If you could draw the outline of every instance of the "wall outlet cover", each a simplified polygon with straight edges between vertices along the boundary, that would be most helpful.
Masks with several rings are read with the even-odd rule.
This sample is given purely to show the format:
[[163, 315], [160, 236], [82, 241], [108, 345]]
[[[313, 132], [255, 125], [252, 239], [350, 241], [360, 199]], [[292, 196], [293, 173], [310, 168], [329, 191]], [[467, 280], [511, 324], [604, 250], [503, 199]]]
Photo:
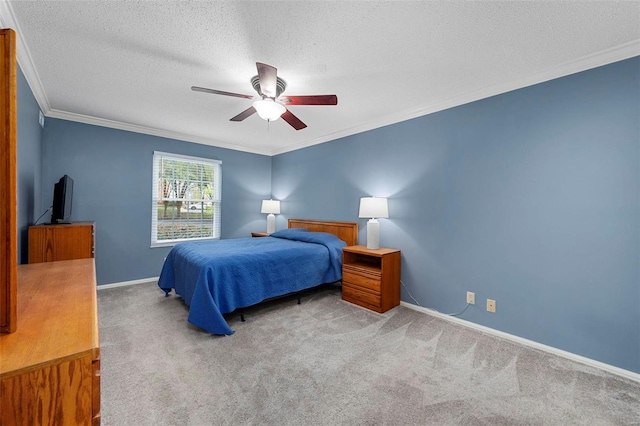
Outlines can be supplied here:
[[475, 304], [475, 293], [473, 292], [468, 291], [467, 293], [466, 300], [468, 304]]

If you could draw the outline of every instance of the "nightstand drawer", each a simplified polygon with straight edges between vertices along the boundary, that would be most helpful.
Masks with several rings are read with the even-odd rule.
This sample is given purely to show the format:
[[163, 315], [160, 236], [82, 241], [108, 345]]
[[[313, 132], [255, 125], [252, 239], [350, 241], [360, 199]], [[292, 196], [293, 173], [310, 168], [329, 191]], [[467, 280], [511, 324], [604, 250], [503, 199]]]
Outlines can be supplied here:
[[359, 305], [375, 311], [380, 312], [380, 303], [381, 299], [379, 293], [378, 295], [360, 290], [348, 284], [343, 282], [342, 289], [342, 299]]
[[348, 283], [367, 288], [376, 292], [380, 292], [381, 287], [380, 282], [380, 278], [375, 278], [349, 270], [348, 270], [346, 266], [343, 270], [343, 277], [342, 279], [343, 283]]

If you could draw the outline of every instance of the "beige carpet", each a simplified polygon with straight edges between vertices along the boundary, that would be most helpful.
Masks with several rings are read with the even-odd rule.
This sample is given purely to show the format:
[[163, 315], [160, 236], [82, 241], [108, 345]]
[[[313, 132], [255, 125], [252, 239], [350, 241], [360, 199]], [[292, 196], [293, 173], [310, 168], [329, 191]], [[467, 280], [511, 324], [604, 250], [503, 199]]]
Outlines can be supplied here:
[[341, 301], [339, 286], [327, 287], [304, 295], [300, 306], [291, 297], [245, 310], [246, 322], [241, 323], [237, 314], [228, 318], [235, 335], [228, 337], [213, 336], [186, 323], [187, 307], [178, 296], [168, 297], [153, 283], [99, 291], [102, 385], [102, 425], [563, 425], [640, 425], [640, 383], [489, 335], [402, 307], [380, 315]]

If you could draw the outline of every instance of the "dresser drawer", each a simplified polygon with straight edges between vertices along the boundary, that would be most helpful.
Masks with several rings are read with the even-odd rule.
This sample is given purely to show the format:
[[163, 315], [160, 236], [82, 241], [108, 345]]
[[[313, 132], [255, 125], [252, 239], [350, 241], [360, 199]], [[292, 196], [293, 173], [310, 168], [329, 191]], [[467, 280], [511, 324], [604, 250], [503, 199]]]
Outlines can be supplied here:
[[381, 312], [381, 299], [379, 293], [378, 295], [368, 292], [360, 290], [359, 289], [348, 284], [343, 282], [342, 289], [342, 299], [347, 301], [367, 308], [373, 310], [377, 312]]
[[376, 277], [368, 276], [364, 274], [349, 270], [345, 267], [343, 270], [343, 277], [342, 279], [343, 283], [347, 283], [352, 284], [372, 290], [376, 292], [380, 292], [381, 288], [381, 282], [380, 278]]

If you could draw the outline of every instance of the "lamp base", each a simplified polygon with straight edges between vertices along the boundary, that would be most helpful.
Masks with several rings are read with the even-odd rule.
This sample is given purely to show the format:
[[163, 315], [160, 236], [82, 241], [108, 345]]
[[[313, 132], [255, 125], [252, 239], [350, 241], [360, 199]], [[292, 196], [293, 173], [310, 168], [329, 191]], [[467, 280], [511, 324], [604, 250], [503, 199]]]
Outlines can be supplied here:
[[274, 233], [276, 229], [275, 219], [275, 215], [271, 213], [267, 215], [267, 233], [270, 234]]
[[366, 244], [367, 249], [379, 249], [379, 222], [375, 219], [370, 219], [367, 223], [367, 246]]

